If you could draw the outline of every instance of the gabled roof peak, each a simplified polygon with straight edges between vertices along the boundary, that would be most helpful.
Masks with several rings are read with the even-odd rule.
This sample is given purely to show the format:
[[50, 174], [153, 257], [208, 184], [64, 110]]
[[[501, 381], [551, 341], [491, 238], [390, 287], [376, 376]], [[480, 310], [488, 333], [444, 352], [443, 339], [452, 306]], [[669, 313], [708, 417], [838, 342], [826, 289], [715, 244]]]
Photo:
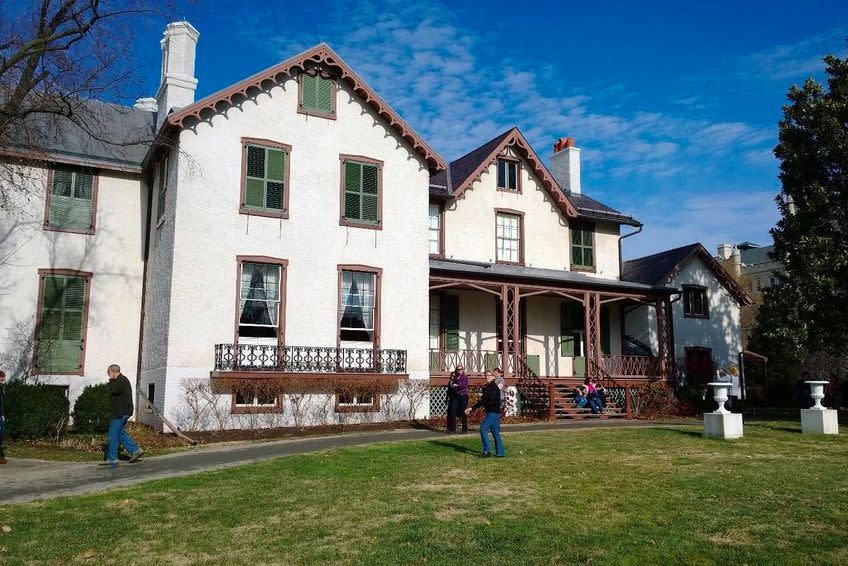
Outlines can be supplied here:
[[248, 98], [268, 85], [277, 84], [282, 76], [290, 76], [294, 73], [302, 72], [312, 65], [324, 65], [332, 70], [385, 121], [398, 135], [409, 143], [415, 151], [423, 157], [432, 173], [445, 169], [447, 165], [440, 155], [414, 130], [348, 65], [338, 56], [325, 41], [282, 62], [261, 71], [231, 86], [216, 92], [170, 115], [166, 122], [173, 127], [185, 127], [188, 120], [202, 121], [217, 113], [219, 108], [231, 106], [237, 99]]

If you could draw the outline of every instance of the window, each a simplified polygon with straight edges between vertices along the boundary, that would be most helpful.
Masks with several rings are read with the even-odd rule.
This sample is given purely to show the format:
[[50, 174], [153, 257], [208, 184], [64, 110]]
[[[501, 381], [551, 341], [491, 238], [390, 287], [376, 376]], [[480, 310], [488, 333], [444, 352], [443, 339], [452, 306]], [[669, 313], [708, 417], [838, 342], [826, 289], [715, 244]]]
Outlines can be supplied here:
[[496, 213], [496, 256], [497, 262], [515, 263], [519, 263], [523, 261], [523, 248], [521, 240], [522, 230], [522, 219], [521, 215], [501, 212]]
[[311, 115], [333, 119], [335, 119], [335, 84], [333, 80], [315, 75], [300, 74], [299, 87], [300, 90], [298, 112]]
[[281, 410], [282, 406], [281, 399], [277, 392], [268, 387], [244, 385], [234, 389], [232, 403], [231, 412], [236, 414], [243, 413], [256, 413], [277, 412]]
[[169, 171], [169, 158], [166, 156], [159, 160], [157, 176], [158, 182], [157, 205], [157, 224], [161, 221], [165, 208]]
[[777, 277], [773, 276], [769, 276], [768, 279], [768, 286], [769, 288], [774, 287], [778, 284], [778, 280]]
[[379, 400], [374, 394], [369, 392], [351, 393], [345, 393], [339, 392], [336, 396], [336, 401], [335, 412], [367, 412], [379, 410]]
[[707, 291], [705, 287], [683, 285], [683, 294], [684, 316], [690, 318], [709, 318], [707, 295]]
[[46, 216], [44, 226], [47, 229], [93, 234], [95, 226], [97, 179], [93, 174], [80, 169], [58, 168], [51, 171], [48, 177], [49, 181]]
[[440, 348], [441, 322], [441, 300], [442, 296], [439, 294], [431, 294], [429, 297], [429, 347], [432, 351]]
[[155, 383], [148, 383], [148, 391], [147, 398], [150, 403], [154, 403], [155, 401]]
[[594, 257], [594, 226], [587, 224], [574, 224], [571, 229], [572, 247], [572, 268], [577, 269], [594, 270], [595, 266]]
[[279, 317], [281, 289], [281, 265], [275, 264], [258, 263], [243, 261], [241, 265], [238, 338], [250, 337], [255, 338], [279, 338]]
[[82, 375], [84, 360], [89, 286], [91, 274], [66, 270], [42, 270], [40, 284], [37, 341], [34, 364], [37, 373], [72, 374]]
[[340, 157], [342, 163], [341, 178], [342, 183], [341, 190], [342, 195], [341, 204], [342, 216], [340, 220], [340, 225], [345, 225], [381, 229], [381, 184], [382, 162], [362, 157], [344, 155]]
[[442, 243], [441, 234], [442, 212], [441, 205], [437, 203], [429, 203], [428, 225], [429, 233], [429, 251], [430, 255], [441, 255], [444, 253]]
[[240, 213], [288, 218], [288, 199], [289, 157], [291, 146], [269, 141], [243, 138], [243, 175]]
[[520, 192], [519, 161], [504, 159], [497, 159], [498, 177], [498, 182], [497, 186], [499, 190], [516, 192]]
[[341, 270], [340, 328], [339, 333], [340, 341], [375, 343], [375, 325], [377, 302], [377, 273], [361, 271]]

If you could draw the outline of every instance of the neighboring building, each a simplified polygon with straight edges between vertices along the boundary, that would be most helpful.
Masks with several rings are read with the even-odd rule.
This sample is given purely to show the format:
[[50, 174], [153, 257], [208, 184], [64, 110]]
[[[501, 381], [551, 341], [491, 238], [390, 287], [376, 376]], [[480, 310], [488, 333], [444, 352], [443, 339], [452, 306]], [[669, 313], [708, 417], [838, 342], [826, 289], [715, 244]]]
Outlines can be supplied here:
[[730, 244], [719, 244], [718, 249], [718, 259], [722, 261], [730, 260], [734, 271], [741, 280], [746, 290], [752, 297], [756, 305], [761, 302], [763, 289], [771, 287], [778, 283], [778, 278], [776, 274], [783, 271], [783, 267], [781, 263], [772, 259], [771, 254], [774, 249], [774, 245], [760, 246], [751, 242], [743, 242], [734, 246]]
[[[447, 372], [461, 362], [477, 381], [485, 369], [504, 367], [517, 410], [549, 411], [564, 417], [581, 416], [568, 402], [568, 389], [586, 374], [601, 379], [624, 404], [632, 385], [651, 379], [671, 379], [675, 356], [671, 310], [678, 280], [634, 281], [621, 276], [621, 225], [641, 228], [641, 223], [581, 193], [579, 150], [570, 137], [556, 141], [548, 169], [518, 129], [512, 128], [449, 165], [324, 43], [195, 102], [194, 58], [198, 33], [187, 21], [168, 25], [162, 41], [162, 74], [156, 99], [140, 99], [134, 110], [104, 105], [117, 140], [143, 140], [131, 150], [103, 151], [83, 135], [59, 131], [49, 154], [32, 155], [22, 170], [41, 193], [23, 220], [3, 217], [4, 244], [14, 258], [2, 274], [12, 292], [0, 295], [4, 316], [0, 352], [46, 382], [67, 386], [72, 403], [84, 385], [104, 381], [106, 366], [114, 361], [163, 415], [187, 427], [248, 427], [421, 417], [442, 413]], [[640, 347], [627, 339], [640, 332], [651, 337]], [[139, 418], [158, 425], [153, 415], [142, 410]]]
[[[679, 376], [685, 376], [687, 383], [701, 383], [710, 379], [716, 366], [725, 368], [731, 365], [739, 365], [739, 357], [743, 350], [740, 310], [752, 304], [752, 299], [725, 268], [699, 243], [697, 243], [624, 262], [624, 279], [651, 285], [663, 285], [680, 289], [681, 293], [675, 299], [672, 306], [674, 347], [677, 357]], [[629, 338], [633, 343], [654, 345], [655, 341], [654, 326], [651, 321], [653, 313], [644, 309], [635, 309], [628, 312], [625, 324]]]

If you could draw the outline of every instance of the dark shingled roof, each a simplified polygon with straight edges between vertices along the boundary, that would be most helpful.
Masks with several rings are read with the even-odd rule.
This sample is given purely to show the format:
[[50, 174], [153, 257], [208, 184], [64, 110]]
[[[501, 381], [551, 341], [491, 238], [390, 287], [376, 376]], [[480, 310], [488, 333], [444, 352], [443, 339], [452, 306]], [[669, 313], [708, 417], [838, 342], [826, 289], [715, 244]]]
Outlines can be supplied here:
[[582, 273], [570, 271], [527, 267], [484, 262], [476, 262], [447, 259], [430, 259], [429, 265], [431, 271], [477, 276], [487, 276], [504, 279], [534, 280], [540, 282], [549, 282], [573, 285], [583, 288], [600, 288], [636, 291], [659, 291], [665, 293], [674, 293], [676, 289], [662, 286], [648, 285], [638, 283], [591, 276]]
[[[6, 146], [8, 150], [41, 155], [48, 159], [75, 161], [110, 167], [140, 171], [142, 163], [153, 141], [155, 126], [155, 114], [149, 111], [91, 100], [85, 102], [76, 112], [80, 123], [84, 125], [85, 129], [70, 119], [61, 116], [31, 115], [17, 141], [13, 131], [10, 143]], [[24, 143], [20, 138], [26, 134], [31, 143]]]
[[741, 261], [744, 265], [749, 266], [765, 263], [768, 263], [774, 261], [767, 255], [775, 249], [773, 245], [740, 250]]
[[631, 216], [623, 214], [616, 210], [584, 194], [576, 194], [572, 193], [566, 195], [574, 206], [581, 218], [619, 223], [637, 227], [643, 225]]
[[649, 285], [666, 285], [670, 283], [669, 279], [677, 274], [682, 265], [691, 257], [699, 257], [720, 283], [739, 301], [740, 305], [748, 305], [753, 304], [753, 300], [714, 257], [699, 242], [648, 256], [624, 262], [622, 276], [623, 280]]
[[[436, 172], [430, 179], [430, 196], [439, 199], [449, 199], [453, 197], [458, 187], [462, 186], [501, 143], [514, 131], [513, 127], [493, 139], [449, 164], [447, 170]], [[582, 194], [570, 194], [563, 191], [566, 197], [576, 210], [579, 216], [584, 219], [611, 222], [638, 227], [642, 224], [633, 218], [605, 205], [594, 199]]]
[[[431, 194], [440, 187], [446, 187], [447, 191], [452, 194], [455, 188], [463, 184], [489, 156], [504, 139], [511, 134], [513, 129], [511, 128], [483, 145], [447, 165], [450, 172], [449, 177], [446, 171], [440, 171], [430, 177]], [[433, 196], [443, 196], [445, 189], [443, 188]]]
[[686, 259], [701, 244], [696, 243], [666, 251], [632, 260], [624, 261], [622, 279], [648, 285], [657, 285], [663, 282], [679, 263]]

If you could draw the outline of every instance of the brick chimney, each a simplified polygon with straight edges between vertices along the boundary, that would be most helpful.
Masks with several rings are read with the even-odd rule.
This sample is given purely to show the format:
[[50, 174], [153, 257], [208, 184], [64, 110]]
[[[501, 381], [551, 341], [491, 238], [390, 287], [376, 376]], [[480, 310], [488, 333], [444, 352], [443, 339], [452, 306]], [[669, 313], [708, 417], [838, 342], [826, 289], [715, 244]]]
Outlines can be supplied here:
[[553, 147], [553, 154], [550, 159], [550, 172], [562, 189], [568, 193], [581, 194], [580, 167], [580, 149], [575, 146], [574, 138], [566, 137], [556, 141]]
[[199, 36], [199, 32], [189, 23], [185, 21], [169, 23], [161, 39], [162, 61], [160, 83], [156, 98], [158, 108], [157, 121], [157, 127], [161, 126], [168, 114], [173, 110], [192, 104], [198, 82], [194, 76], [196, 47]]

